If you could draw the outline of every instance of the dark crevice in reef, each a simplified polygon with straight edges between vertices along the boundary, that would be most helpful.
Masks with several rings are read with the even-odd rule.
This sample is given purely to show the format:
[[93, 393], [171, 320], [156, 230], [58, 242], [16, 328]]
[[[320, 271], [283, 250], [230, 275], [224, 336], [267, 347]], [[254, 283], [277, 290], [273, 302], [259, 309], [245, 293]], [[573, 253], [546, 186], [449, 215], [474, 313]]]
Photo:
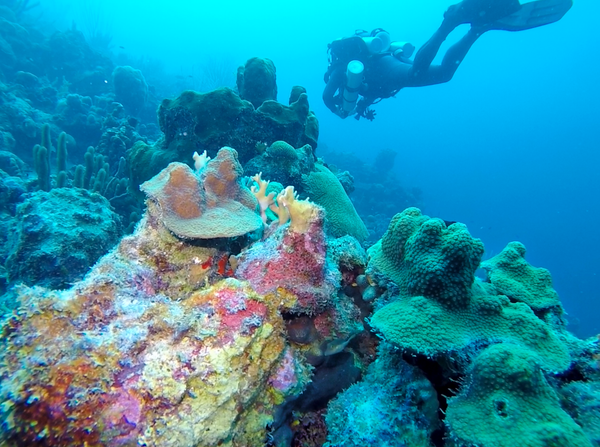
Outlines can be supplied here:
[[444, 438], [446, 434], [445, 424], [443, 424], [447, 407], [447, 399], [456, 395], [465, 376], [444, 368], [436, 361], [421, 355], [412, 355], [406, 352], [402, 358], [408, 363], [419, 368], [430, 382], [436, 391], [439, 405], [438, 415], [442, 423], [438, 429], [434, 430], [431, 436], [431, 441], [434, 446], [439, 447], [444, 447]]

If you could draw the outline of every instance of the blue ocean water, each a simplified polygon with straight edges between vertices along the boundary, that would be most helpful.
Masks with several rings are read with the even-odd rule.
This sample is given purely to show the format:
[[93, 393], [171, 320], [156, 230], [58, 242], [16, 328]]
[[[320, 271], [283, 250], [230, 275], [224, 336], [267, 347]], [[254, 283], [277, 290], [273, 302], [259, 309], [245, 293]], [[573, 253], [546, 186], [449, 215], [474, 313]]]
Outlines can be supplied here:
[[[329, 112], [320, 99], [327, 62], [326, 43], [351, 34], [357, 29], [385, 28], [394, 39], [409, 41], [418, 47], [430, 37], [451, 1], [379, 1], [371, 5], [363, 1], [286, 3], [270, 1], [199, 4], [183, 0], [170, 2], [106, 1], [84, 2], [42, 2], [58, 25], [68, 27], [73, 19], [84, 30], [96, 23], [112, 35], [113, 52], [161, 60], [167, 73], [185, 77], [198, 73], [205, 61], [216, 60], [233, 68], [252, 56], [270, 57], [276, 64], [280, 101], [285, 99], [293, 84], [307, 87], [311, 107], [320, 120], [320, 141], [332, 149], [370, 160], [381, 147], [398, 151], [395, 168], [404, 186], [423, 190], [425, 214], [466, 223], [474, 236], [484, 239], [487, 258], [496, 254], [510, 241], [517, 240], [526, 244], [529, 263], [549, 269], [572, 324], [571, 329], [581, 337], [599, 333], [600, 234], [595, 229], [600, 218], [600, 153], [598, 61], [596, 56], [600, 37], [594, 30], [600, 13], [600, 4], [592, 0], [576, 0], [573, 8], [559, 23], [521, 32], [492, 31], [485, 34], [474, 45], [449, 84], [408, 89], [376, 106], [377, 118], [372, 122], [340, 119]], [[449, 39], [449, 44], [466, 31], [459, 28]]]
[[[511, 241], [521, 241], [527, 249], [526, 259], [531, 265], [548, 269], [567, 314], [568, 329], [582, 339], [600, 334], [600, 233], [597, 228], [600, 217], [600, 64], [598, 60], [600, 3], [594, 0], [576, 0], [572, 9], [556, 24], [521, 32], [491, 31], [483, 35], [473, 46], [450, 83], [404, 90], [372, 107], [378, 112], [374, 121], [338, 118], [325, 107], [321, 98], [328, 61], [327, 44], [337, 38], [352, 35], [356, 29], [384, 28], [396, 40], [409, 41], [419, 48], [440, 25], [443, 13], [453, 1], [432, 0], [303, 2], [259, 1], [201, 2], [183, 1], [93, 0], [87, 1], [41, 0], [39, 5], [25, 1], [3, 0], [12, 7], [22, 5], [25, 28], [50, 36], [54, 32], [81, 31], [92, 48], [117, 65], [130, 65], [143, 71], [154, 103], [175, 98], [184, 90], [206, 91], [221, 86], [235, 87], [237, 67], [253, 57], [271, 58], [277, 69], [278, 100], [286, 105], [293, 86], [305, 86], [311, 110], [319, 120], [319, 146], [315, 153], [359, 178], [364, 167], [376, 162], [380, 151], [396, 152], [392, 173], [403, 189], [412, 191], [423, 214], [466, 224], [471, 235], [485, 243], [484, 260], [494, 257]], [[393, 363], [394, 355], [386, 351], [380, 356], [392, 364], [373, 364], [367, 379], [344, 397], [359, 403], [383, 382], [390, 371], [397, 371], [396, 384], [381, 388], [373, 402], [390, 400], [396, 388], [421, 380], [414, 368]], [[108, 235], [98, 247], [90, 266], [115, 244], [123, 229], [104, 215], [94, 226]], [[128, 122], [134, 127], [142, 123], [153, 141], [157, 136], [153, 111]], [[353, 336], [326, 341], [319, 356], [329, 349], [334, 355], [342, 353]], [[446, 49], [468, 30], [464, 25], [451, 34], [434, 63], [439, 63]], [[81, 130], [80, 140], [96, 145], [101, 136]], [[33, 267], [53, 264], [45, 257], [22, 268], [24, 278]], [[400, 413], [412, 405], [408, 399], [395, 401]], [[82, 150], [72, 161], [74, 183], [75, 164], [85, 162]], [[223, 274], [228, 269], [227, 258], [218, 262], [218, 272]], [[64, 62], [45, 61], [59, 72]], [[11, 84], [14, 74], [7, 71], [1, 80]], [[17, 154], [33, 166], [30, 152]], [[342, 398], [335, 401], [342, 415], [345, 403]], [[60, 97], [66, 84], [54, 83]], [[60, 272], [60, 266], [53, 265], [47, 276]], [[287, 316], [303, 330], [305, 322]], [[128, 215], [130, 210], [123, 206], [118, 213]], [[110, 160], [113, 172], [120, 160]], [[63, 203], [77, 203], [71, 198], [65, 198]], [[385, 445], [382, 438], [371, 445]], [[300, 417], [291, 423], [304, 424]], [[382, 192], [372, 188], [374, 197]], [[39, 284], [55, 287], [44, 280]]]

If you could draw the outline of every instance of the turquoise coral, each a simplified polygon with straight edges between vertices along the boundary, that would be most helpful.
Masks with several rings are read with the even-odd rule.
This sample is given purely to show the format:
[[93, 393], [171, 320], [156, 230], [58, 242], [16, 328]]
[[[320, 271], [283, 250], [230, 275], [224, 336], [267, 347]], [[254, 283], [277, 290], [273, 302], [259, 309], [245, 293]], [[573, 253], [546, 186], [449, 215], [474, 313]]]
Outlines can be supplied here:
[[471, 287], [484, 249], [481, 241], [471, 237], [465, 225], [458, 223], [453, 224], [448, 227], [439, 219], [430, 219], [415, 208], [409, 208], [394, 217], [381, 240], [368, 250], [371, 260], [370, 268], [394, 281], [409, 296], [421, 295], [431, 298], [448, 307], [458, 307], [468, 305]]
[[463, 351], [472, 346], [498, 341], [517, 343], [528, 347], [533, 351], [544, 368], [550, 371], [564, 371], [569, 367], [571, 360], [568, 349], [547, 324], [537, 318], [527, 306], [521, 303], [510, 303], [506, 297], [486, 295], [480, 287], [475, 287], [476, 293], [469, 297], [469, 304], [461, 308], [448, 308], [439, 302], [422, 296], [400, 298], [378, 310], [370, 320], [371, 325], [380, 332], [386, 339], [407, 351], [433, 357], [443, 356], [455, 351]]
[[327, 218], [327, 230], [335, 237], [341, 237], [346, 235], [350, 235], [360, 241], [364, 241], [368, 236], [368, 231], [338, 179], [329, 169], [322, 165], [316, 164], [315, 171], [304, 176], [304, 192], [311, 200], [320, 205], [325, 209]]
[[539, 319], [525, 303], [511, 303], [507, 297], [498, 294], [487, 284], [475, 279], [475, 273], [483, 253], [483, 245], [480, 240], [472, 238], [463, 224], [456, 223], [447, 227], [440, 219], [430, 219], [415, 208], [409, 208], [394, 218], [381, 241], [369, 249], [370, 260], [368, 271], [373, 276], [382, 275], [392, 280], [398, 290], [388, 303], [382, 303], [370, 320], [371, 325], [388, 340], [407, 351], [427, 356], [438, 357], [457, 351], [465, 352], [471, 347], [502, 341], [515, 343], [530, 347], [548, 371], [564, 371], [571, 363], [569, 349], [549, 324]]
[[[388, 290], [375, 301], [375, 312], [369, 321], [374, 330], [404, 353], [404, 358], [414, 358], [423, 365], [436, 364], [445, 379], [436, 379], [442, 409], [446, 400], [447, 447], [483, 446], [488, 447], [512, 447], [516, 442], [527, 447], [568, 446], [589, 447], [599, 431], [594, 412], [597, 372], [590, 364], [595, 348], [576, 339], [567, 332], [562, 310], [548, 272], [530, 265], [524, 259], [525, 247], [517, 242], [510, 243], [498, 256], [481, 264], [488, 274], [487, 282], [474, 276], [484, 249], [481, 242], [471, 237], [464, 225], [455, 223], [446, 228], [442, 220], [424, 217], [418, 209], [411, 208], [395, 216], [382, 240], [369, 249], [368, 278]], [[459, 379], [460, 386], [448, 386], [444, 381]], [[585, 401], [578, 402], [575, 396], [587, 396]], [[583, 383], [577, 378], [580, 373], [588, 383]]]
[[524, 303], [536, 311], [551, 309], [559, 315], [563, 313], [557, 292], [553, 289], [551, 276], [548, 270], [531, 266], [524, 258], [526, 250], [523, 244], [519, 242], [510, 242], [498, 255], [481, 263], [481, 268], [487, 272], [488, 279], [498, 292], [507, 296], [513, 300]]
[[500, 344], [491, 346], [482, 352], [474, 361], [468, 372], [468, 379], [463, 389], [458, 396], [449, 399], [446, 414], [446, 422], [450, 430], [450, 436], [455, 446], [478, 445], [489, 447], [511, 447], [516, 444], [528, 447], [592, 447], [581, 429], [560, 406], [559, 398], [544, 376], [542, 366], [538, 363], [538, 358], [527, 349], [514, 344]]

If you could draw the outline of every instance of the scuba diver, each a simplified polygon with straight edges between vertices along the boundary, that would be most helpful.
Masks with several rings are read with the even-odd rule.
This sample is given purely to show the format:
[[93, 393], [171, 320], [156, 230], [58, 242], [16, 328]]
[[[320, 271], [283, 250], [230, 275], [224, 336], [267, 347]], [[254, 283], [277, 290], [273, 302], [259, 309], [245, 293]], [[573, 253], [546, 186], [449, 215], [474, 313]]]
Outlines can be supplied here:
[[[572, 7], [572, 0], [539, 0], [523, 4], [516, 0], [464, 0], [449, 7], [439, 28], [415, 55], [414, 60], [410, 59], [415, 47], [408, 42], [392, 42], [388, 33], [381, 29], [375, 29], [370, 33], [360, 30], [350, 37], [336, 40], [329, 44], [330, 64], [324, 78], [326, 85], [323, 94], [323, 101], [332, 112], [344, 119], [353, 114], [357, 120], [363, 117], [372, 121], [377, 113], [369, 107], [383, 99], [395, 96], [404, 87], [417, 87], [445, 83], [451, 80], [458, 67], [475, 41], [485, 32], [492, 30], [521, 31], [557, 22]], [[461, 24], [470, 24], [470, 28], [464, 36], [447, 50], [440, 65], [431, 65], [442, 44], [453, 30]]]

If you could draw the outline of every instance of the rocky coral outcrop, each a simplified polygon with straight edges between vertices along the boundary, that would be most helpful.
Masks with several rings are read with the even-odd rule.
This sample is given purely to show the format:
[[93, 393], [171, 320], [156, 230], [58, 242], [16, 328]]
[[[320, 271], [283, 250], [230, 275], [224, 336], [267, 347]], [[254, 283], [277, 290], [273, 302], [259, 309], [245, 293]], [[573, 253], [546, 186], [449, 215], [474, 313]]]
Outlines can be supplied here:
[[[245, 194], [252, 198], [254, 217], [263, 226], [252, 192], [238, 182], [240, 168], [233, 149], [225, 148], [202, 170], [202, 183], [188, 167], [173, 166], [157, 177], [145, 215], [133, 235], [126, 237], [91, 269], [84, 279], [65, 291], [53, 292], [41, 287], [15, 289], [17, 310], [0, 322], [0, 396], [5, 404], [0, 409], [0, 421], [5, 428], [0, 434], [0, 443], [8, 447], [41, 442], [55, 446], [160, 445], [177, 447], [208, 446], [262, 446], [267, 440], [270, 426], [283, 427], [296, 405], [308, 405], [330, 397], [361, 374], [350, 352], [341, 352], [361, 327], [360, 314], [350, 298], [336, 293], [346, 281], [341, 273], [355, 270], [352, 259], [364, 260], [364, 251], [345, 258], [338, 253], [328, 256], [321, 209], [317, 205], [296, 199], [290, 186], [279, 201], [292, 221], [274, 222], [262, 242], [224, 234], [219, 243], [202, 238], [189, 241], [174, 234], [167, 210], [180, 217], [197, 208], [198, 189], [206, 190], [205, 203], [224, 211], [213, 215], [212, 226], [227, 225], [229, 199]], [[319, 335], [310, 340], [287, 335], [284, 315], [309, 318]], [[318, 350], [319, 366], [313, 368], [302, 351]], [[180, 175], [182, 194], [168, 183]], [[245, 249], [237, 258], [231, 252], [242, 243]], [[306, 394], [312, 377], [315, 397]], [[53, 188], [46, 196], [71, 190]], [[331, 377], [340, 377], [332, 386]]]

